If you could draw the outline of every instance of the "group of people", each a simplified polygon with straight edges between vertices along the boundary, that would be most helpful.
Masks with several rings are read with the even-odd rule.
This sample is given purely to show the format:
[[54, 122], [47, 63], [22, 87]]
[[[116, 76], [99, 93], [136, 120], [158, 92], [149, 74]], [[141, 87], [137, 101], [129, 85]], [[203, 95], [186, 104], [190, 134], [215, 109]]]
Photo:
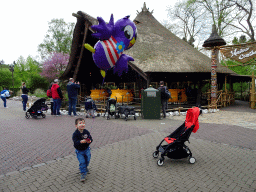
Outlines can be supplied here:
[[[26, 88], [25, 83], [24, 81], [22, 84], [22, 92], [21, 96], [22, 98], [23, 110], [26, 111], [26, 106], [28, 99], [28, 94], [29, 90], [30, 89]], [[6, 108], [8, 108], [7, 106], [7, 102], [6, 98], [10, 97], [13, 92], [12, 91], [5, 88], [1, 91], [0, 95], [1, 93], [1, 98], [3, 101], [5, 109]]]
[[[93, 140], [91, 135], [89, 131], [85, 129], [85, 120], [82, 118], [77, 118], [75, 121], [75, 125], [76, 129], [73, 134], [72, 138], [74, 145], [77, 158], [79, 162], [79, 167], [81, 175], [81, 181], [85, 181], [85, 178], [88, 172], [89, 172], [88, 167], [91, 157], [90, 145]], [[60, 116], [60, 109], [61, 103], [63, 96], [61, 89], [59, 85], [59, 80], [55, 79], [53, 83], [50, 85], [49, 89], [51, 90], [52, 96], [51, 100], [53, 105], [51, 107], [52, 115]], [[67, 89], [69, 101], [69, 115], [73, 113], [76, 117], [76, 106], [78, 90], [80, 87], [80, 82], [74, 82], [74, 78], [70, 78], [67, 85]], [[160, 83], [159, 91], [161, 91], [161, 101], [164, 119], [166, 117], [166, 113], [167, 103], [168, 100], [165, 95], [166, 88], [162, 80]], [[28, 97], [27, 96], [29, 91], [26, 87], [24, 82], [22, 85], [22, 94], [21, 96], [23, 100], [23, 110], [26, 110], [26, 105]], [[10, 97], [10, 92], [5, 88], [1, 93], [1, 98], [4, 102], [4, 107], [6, 107], [6, 97]]]
[[[60, 80], [56, 79], [51, 84], [49, 88], [50, 89], [52, 94], [50, 99], [51, 105], [51, 115], [55, 115], [57, 116], [61, 115], [60, 112], [61, 103], [63, 99], [63, 95], [61, 89], [59, 85], [59, 81]], [[67, 89], [69, 101], [69, 113], [68, 113], [71, 117], [72, 111], [74, 116], [77, 116], [76, 111], [76, 106], [77, 100], [78, 90], [80, 87], [80, 83], [78, 82], [74, 82], [74, 78], [70, 78], [68, 83], [67, 85]], [[26, 111], [26, 105], [27, 107], [29, 89], [25, 86], [27, 85], [23, 81], [21, 89], [22, 91], [21, 97], [22, 99], [23, 111]], [[7, 106], [7, 99], [12, 93], [13, 92], [7, 89], [5, 87], [0, 93], [5, 108], [9, 108]]]
[[[51, 91], [51, 115], [55, 115], [57, 116], [61, 115], [60, 113], [60, 109], [63, 98], [63, 95], [61, 89], [59, 85], [59, 80], [57, 79], [56, 78], [52, 84], [51, 84], [49, 88]], [[76, 111], [76, 106], [77, 100], [78, 90], [80, 87], [80, 83], [78, 82], [74, 82], [74, 78], [70, 78], [68, 83], [67, 86], [67, 90], [69, 102], [69, 110], [68, 114], [71, 116], [73, 111], [73, 115], [76, 116], [77, 116]]]

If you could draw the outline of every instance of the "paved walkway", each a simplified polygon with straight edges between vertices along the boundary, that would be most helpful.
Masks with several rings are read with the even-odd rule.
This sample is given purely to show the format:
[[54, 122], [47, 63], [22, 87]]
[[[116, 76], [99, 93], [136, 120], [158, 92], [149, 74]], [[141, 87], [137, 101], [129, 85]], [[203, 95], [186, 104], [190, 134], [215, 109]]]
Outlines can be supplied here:
[[[71, 137], [74, 130], [74, 117], [63, 116], [59, 117], [48, 116], [44, 119], [25, 119], [20, 102], [8, 100], [8, 109], [0, 108], [1, 133], [0, 142], [0, 191], [123, 191], [219, 191], [256, 191], [256, 128], [252, 123], [250, 128], [237, 123], [228, 125], [227, 121], [236, 114], [244, 124], [251, 122], [256, 115], [253, 111], [245, 114], [238, 111], [230, 113], [223, 109], [216, 113], [204, 114], [200, 119], [200, 128], [196, 134], [192, 134], [188, 145], [197, 161], [193, 164], [189, 164], [187, 160], [172, 160], [167, 158], [162, 168], [156, 165], [157, 160], [152, 157], [155, 148], [165, 136], [177, 128], [184, 120], [186, 116], [175, 116], [161, 120], [144, 120], [139, 118], [135, 122], [132, 118], [127, 121], [116, 119], [107, 120], [101, 117], [94, 119], [87, 119], [87, 129], [91, 131], [94, 141], [92, 145], [92, 157], [90, 165], [90, 174], [88, 174], [85, 182], [79, 182], [78, 162], [74, 154]], [[218, 124], [213, 119], [219, 119]]]

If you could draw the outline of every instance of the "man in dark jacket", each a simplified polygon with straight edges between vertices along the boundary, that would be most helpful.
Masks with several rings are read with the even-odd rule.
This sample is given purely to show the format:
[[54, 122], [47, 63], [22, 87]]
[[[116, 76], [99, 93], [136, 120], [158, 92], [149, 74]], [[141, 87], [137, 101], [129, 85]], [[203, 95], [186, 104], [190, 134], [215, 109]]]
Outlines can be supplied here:
[[80, 84], [79, 82], [75, 82], [74, 84], [74, 80], [75, 79], [71, 78], [70, 77], [69, 82], [67, 85], [67, 89], [69, 101], [69, 114], [71, 117], [72, 110], [75, 117], [77, 115], [76, 112], [76, 107], [77, 99], [78, 89], [80, 88]]
[[56, 80], [55, 78], [54, 83], [51, 88], [53, 101], [54, 102], [53, 109], [53, 115], [59, 116], [60, 114], [60, 110], [61, 102], [63, 98], [63, 96], [59, 85], [57, 84], [59, 84], [59, 80], [57, 78]]
[[160, 87], [158, 89], [160, 90], [161, 94], [161, 101], [163, 116], [163, 118], [166, 118], [166, 109], [168, 104], [168, 100], [165, 95], [165, 90], [167, 89], [165, 85], [164, 87], [164, 81], [160, 81]]

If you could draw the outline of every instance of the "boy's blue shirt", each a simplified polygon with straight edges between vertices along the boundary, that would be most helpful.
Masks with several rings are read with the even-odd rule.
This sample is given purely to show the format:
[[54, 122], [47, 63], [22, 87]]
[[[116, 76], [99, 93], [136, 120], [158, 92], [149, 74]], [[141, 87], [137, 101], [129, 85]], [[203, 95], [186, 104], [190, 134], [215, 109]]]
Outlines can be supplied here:
[[81, 140], [89, 138], [91, 141], [92, 143], [93, 141], [93, 140], [91, 136], [89, 131], [85, 129], [84, 129], [82, 133], [77, 129], [76, 130], [73, 134], [72, 139], [74, 143], [74, 147], [78, 150], [86, 150], [88, 148], [91, 143], [87, 144], [89, 143], [80, 143]]

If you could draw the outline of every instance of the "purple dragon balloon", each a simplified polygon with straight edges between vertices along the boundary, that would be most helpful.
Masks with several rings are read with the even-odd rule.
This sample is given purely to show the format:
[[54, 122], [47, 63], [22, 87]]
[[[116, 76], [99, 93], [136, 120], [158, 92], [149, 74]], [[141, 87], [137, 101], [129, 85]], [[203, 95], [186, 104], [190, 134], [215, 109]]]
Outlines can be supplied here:
[[119, 20], [114, 24], [113, 13], [108, 24], [104, 23], [106, 22], [100, 17], [98, 17], [99, 25], [94, 25], [90, 27], [97, 32], [91, 35], [99, 39], [101, 39], [95, 44], [94, 48], [87, 44], [84, 45], [86, 49], [87, 49], [93, 53], [93, 59], [96, 65], [103, 71], [102, 76], [105, 77], [105, 73], [108, 69], [113, 68], [115, 73], [117, 72], [120, 77], [123, 71], [128, 72], [128, 61], [135, 61], [132, 57], [122, 53], [125, 50], [127, 50], [133, 46], [136, 40], [137, 36], [137, 30], [135, 24], [129, 19], [129, 15]]

